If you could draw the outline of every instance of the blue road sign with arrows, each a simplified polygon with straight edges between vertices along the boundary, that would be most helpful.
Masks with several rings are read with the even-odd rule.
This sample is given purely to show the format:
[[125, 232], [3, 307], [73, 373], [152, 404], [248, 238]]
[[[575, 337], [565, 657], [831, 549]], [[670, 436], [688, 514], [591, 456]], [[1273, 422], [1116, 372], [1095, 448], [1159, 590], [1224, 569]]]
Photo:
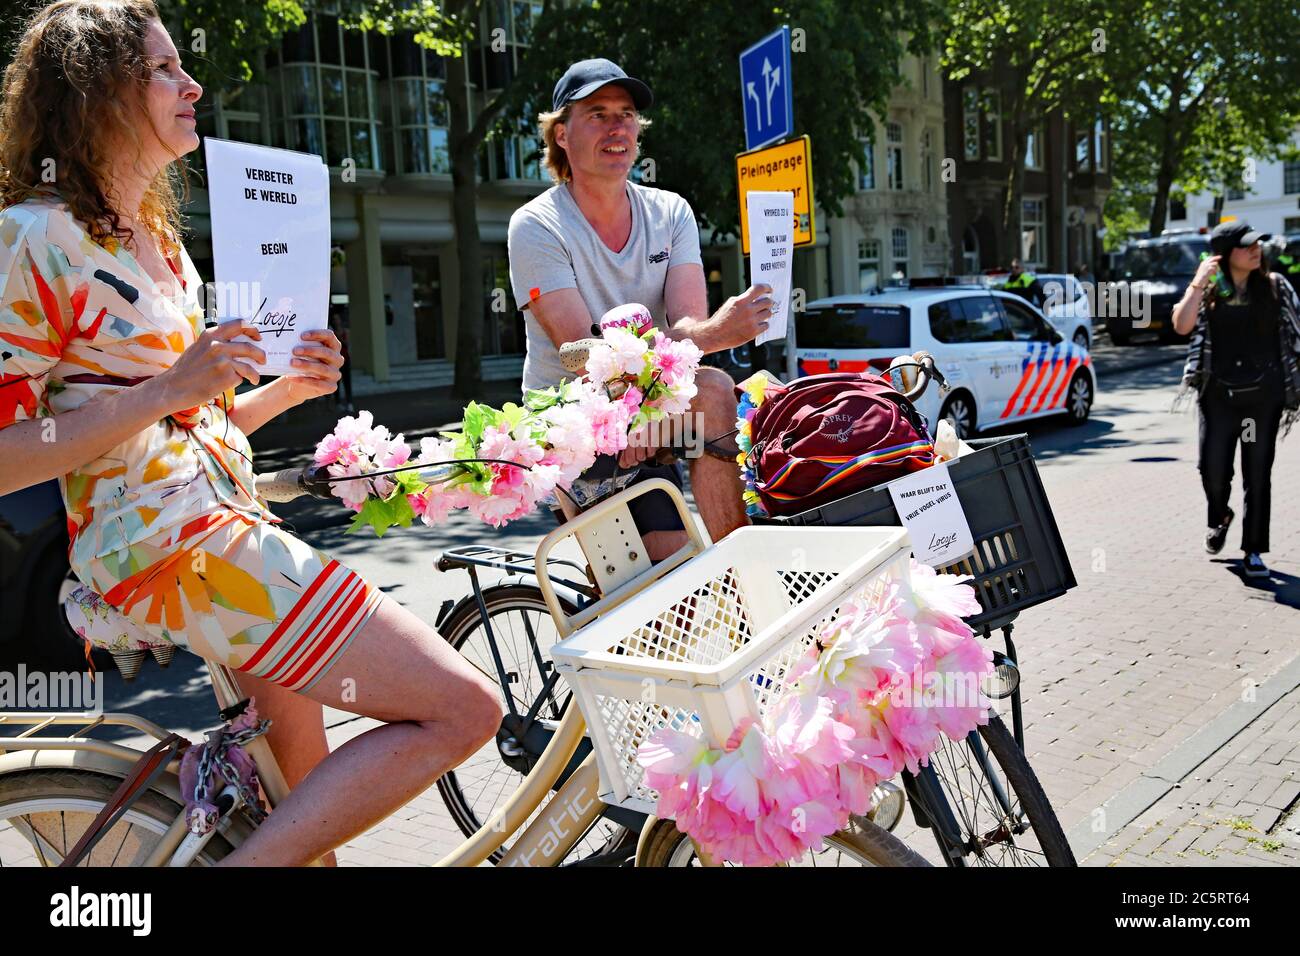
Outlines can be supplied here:
[[746, 150], [752, 150], [792, 135], [793, 127], [791, 68], [791, 35], [789, 26], [783, 26], [742, 52], [739, 57], [746, 138]]

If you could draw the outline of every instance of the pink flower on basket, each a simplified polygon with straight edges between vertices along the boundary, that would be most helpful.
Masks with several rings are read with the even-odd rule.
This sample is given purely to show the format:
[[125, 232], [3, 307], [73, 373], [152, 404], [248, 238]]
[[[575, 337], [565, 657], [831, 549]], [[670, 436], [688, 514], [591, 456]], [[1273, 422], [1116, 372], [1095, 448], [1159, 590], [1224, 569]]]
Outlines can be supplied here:
[[917, 611], [924, 614], [934, 625], [955, 634], [970, 634], [970, 629], [961, 618], [977, 614], [982, 610], [973, 588], [967, 583], [972, 577], [938, 573], [931, 568], [912, 559], [910, 569], [910, 579], [912, 595]]

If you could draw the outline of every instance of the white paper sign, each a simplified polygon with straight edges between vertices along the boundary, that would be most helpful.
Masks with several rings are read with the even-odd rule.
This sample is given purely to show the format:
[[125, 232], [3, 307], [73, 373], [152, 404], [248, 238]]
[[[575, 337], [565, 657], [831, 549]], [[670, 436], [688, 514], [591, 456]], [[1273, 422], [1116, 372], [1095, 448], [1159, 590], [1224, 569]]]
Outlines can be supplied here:
[[946, 463], [941, 462], [891, 482], [887, 485], [902, 524], [909, 532], [916, 561], [934, 568], [948, 566], [974, 552], [974, 542], [964, 511], [956, 494]]
[[786, 337], [794, 250], [794, 196], [790, 191], [778, 192], [755, 191], [746, 193], [752, 284], [764, 283], [771, 286], [776, 310], [769, 321], [768, 328], [758, 335], [755, 344]]
[[319, 156], [210, 138], [205, 139], [215, 278], [216, 315], [219, 322], [240, 318], [258, 327], [263, 338], [257, 343], [268, 359], [257, 372], [272, 375], [293, 373], [292, 351], [305, 331], [327, 328], [329, 293], [330, 231], [328, 170]]

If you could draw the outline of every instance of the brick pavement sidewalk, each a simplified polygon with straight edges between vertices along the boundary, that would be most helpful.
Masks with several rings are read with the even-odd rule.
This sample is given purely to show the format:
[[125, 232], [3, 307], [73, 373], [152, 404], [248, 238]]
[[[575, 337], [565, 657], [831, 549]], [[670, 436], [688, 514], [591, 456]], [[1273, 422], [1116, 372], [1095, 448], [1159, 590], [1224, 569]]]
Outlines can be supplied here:
[[1161, 798], [1084, 860], [1086, 865], [1157, 866], [1173, 865], [1300, 866], [1300, 684], [1268, 707], [1177, 782]]

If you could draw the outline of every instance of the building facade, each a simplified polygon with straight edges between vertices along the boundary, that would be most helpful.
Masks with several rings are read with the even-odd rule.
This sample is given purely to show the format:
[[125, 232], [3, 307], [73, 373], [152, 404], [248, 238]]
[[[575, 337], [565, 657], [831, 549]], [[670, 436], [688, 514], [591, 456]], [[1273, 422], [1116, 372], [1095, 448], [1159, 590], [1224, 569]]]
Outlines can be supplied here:
[[1099, 115], [1089, 122], [1070, 122], [1058, 113], [1051, 115], [1028, 137], [1017, 242], [1003, 242], [1000, 226], [1010, 161], [1010, 123], [1002, 111], [1008, 80], [996, 73], [945, 86], [945, 130], [954, 176], [948, 195], [952, 269], [960, 275], [1008, 267], [1011, 258], [1020, 258], [1028, 270], [1067, 272], [1085, 264], [1095, 275], [1102, 260], [1102, 210], [1111, 185], [1110, 141], [1108, 119]]
[[[510, 296], [506, 252], [507, 225], [514, 210], [551, 185], [538, 165], [536, 139], [515, 135], [489, 138], [481, 157], [478, 219], [484, 262], [480, 288], [458, 289], [457, 246], [453, 234], [447, 134], [446, 69], [466, 70], [472, 113], [503, 84], [502, 72], [514, 67], [532, 18], [541, 15], [540, 1], [487, 5], [484, 37], [500, 26], [508, 46], [504, 54], [475, 46], [459, 59], [439, 57], [417, 45], [409, 34], [388, 36], [342, 29], [336, 16], [320, 12], [262, 56], [254, 81], [233, 97], [210, 91], [200, 105], [199, 130], [202, 134], [318, 154], [326, 160], [331, 177], [332, 307], [346, 310], [357, 388], [450, 385], [456, 345], [457, 304], [462, 291], [483, 301], [482, 349], [485, 379], [513, 379], [521, 374], [524, 348], [523, 321]], [[191, 233], [189, 247], [202, 275], [212, 276], [210, 229], [206, 192], [196, 187], [186, 210]], [[202, 179], [202, 150], [194, 162]]]
[[945, 154], [943, 81], [935, 57], [906, 55], [899, 64], [903, 82], [892, 93], [885, 114], [877, 118], [871, 136], [863, 141], [866, 160], [858, 169], [857, 192], [844, 203], [845, 215], [828, 223], [831, 293], [840, 294], [864, 292], [910, 277], [945, 274], [950, 260], [948, 192], [940, 171]]

